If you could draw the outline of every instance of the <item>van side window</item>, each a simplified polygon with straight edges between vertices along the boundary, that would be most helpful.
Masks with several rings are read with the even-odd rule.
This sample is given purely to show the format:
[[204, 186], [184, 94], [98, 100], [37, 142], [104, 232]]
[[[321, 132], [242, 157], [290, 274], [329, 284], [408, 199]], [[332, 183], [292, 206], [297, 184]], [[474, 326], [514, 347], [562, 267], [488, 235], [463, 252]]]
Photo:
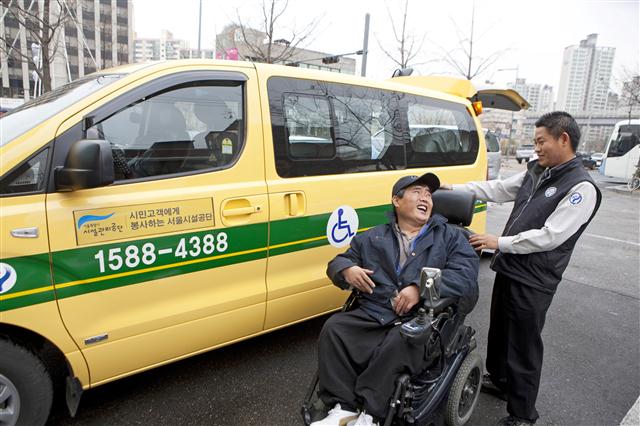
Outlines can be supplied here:
[[243, 88], [240, 82], [226, 81], [222, 82], [197, 82], [174, 87], [133, 103], [87, 130], [87, 136], [107, 140], [112, 147], [116, 177], [118, 181], [156, 176], [163, 176], [230, 167], [236, 161], [244, 143], [243, 104]]
[[338, 156], [346, 160], [380, 160], [392, 142], [393, 132], [394, 106], [388, 104], [393, 100], [393, 96], [379, 90], [362, 88], [349, 90], [342, 96], [334, 96], [333, 101], [337, 122], [338, 134], [337, 138]]
[[429, 166], [443, 166], [465, 164], [470, 164], [475, 161], [478, 151], [478, 135], [471, 116], [464, 105], [460, 104], [417, 96], [408, 96], [406, 100], [407, 110], [407, 121], [409, 129], [410, 143], [407, 149], [407, 167], [414, 168]]
[[[364, 172], [389, 169], [406, 168], [404, 156], [398, 99], [400, 95], [390, 91], [344, 84], [280, 77], [273, 77], [268, 80], [268, 91], [274, 148], [276, 159], [276, 170], [281, 177], [290, 177]], [[402, 150], [390, 149], [394, 145]]]
[[21, 164], [5, 177], [0, 183], [0, 195], [7, 195], [28, 194], [40, 192], [44, 189], [44, 184], [46, 180], [46, 175], [48, 153], [48, 149], [45, 149]]
[[335, 148], [332, 136], [332, 128], [329, 102], [327, 98], [319, 96], [312, 96], [287, 93], [284, 97], [284, 108], [288, 142], [288, 150], [292, 158], [297, 159], [322, 158], [329, 159], [335, 156]]

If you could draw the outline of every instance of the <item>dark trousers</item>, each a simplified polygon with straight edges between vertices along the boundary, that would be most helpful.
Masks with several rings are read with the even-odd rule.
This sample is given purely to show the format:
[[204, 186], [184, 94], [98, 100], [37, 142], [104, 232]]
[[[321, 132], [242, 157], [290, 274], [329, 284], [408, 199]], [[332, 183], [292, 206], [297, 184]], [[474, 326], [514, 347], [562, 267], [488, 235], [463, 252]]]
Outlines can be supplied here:
[[422, 371], [425, 354], [425, 346], [406, 342], [400, 335], [400, 326], [389, 325], [384, 327], [360, 309], [338, 313], [329, 318], [322, 329], [319, 340], [319, 396], [327, 406], [333, 407], [337, 402], [344, 408], [354, 411], [362, 407], [371, 415], [377, 418], [383, 418], [388, 408], [388, 403], [392, 395], [397, 377], [404, 373], [416, 374]]
[[553, 296], [511, 279], [497, 272], [494, 284], [492, 296], [486, 365], [493, 382], [507, 394], [507, 411], [511, 415], [534, 422], [538, 419], [539, 415], [535, 407], [539, 386], [543, 359], [543, 344], [541, 336], [547, 311], [551, 303]]

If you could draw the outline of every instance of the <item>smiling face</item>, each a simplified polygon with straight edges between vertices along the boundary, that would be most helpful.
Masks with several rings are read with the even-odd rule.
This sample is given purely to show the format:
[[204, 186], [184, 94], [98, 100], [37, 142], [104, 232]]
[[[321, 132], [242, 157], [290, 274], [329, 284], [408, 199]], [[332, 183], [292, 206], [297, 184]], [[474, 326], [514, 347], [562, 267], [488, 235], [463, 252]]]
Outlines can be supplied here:
[[570, 139], [567, 133], [563, 132], [557, 139], [548, 131], [546, 127], [536, 127], [534, 139], [535, 151], [538, 156], [538, 164], [543, 167], [554, 167], [572, 159], [574, 155], [571, 145]]
[[405, 223], [412, 227], [422, 227], [429, 219], [431, 215], [433, 204], [431, 193], [428, 187], [423, 185], [412, 185], [406, 188], [402, 197], [395, 195], [392, 200], [395, 209], [399, 224]]

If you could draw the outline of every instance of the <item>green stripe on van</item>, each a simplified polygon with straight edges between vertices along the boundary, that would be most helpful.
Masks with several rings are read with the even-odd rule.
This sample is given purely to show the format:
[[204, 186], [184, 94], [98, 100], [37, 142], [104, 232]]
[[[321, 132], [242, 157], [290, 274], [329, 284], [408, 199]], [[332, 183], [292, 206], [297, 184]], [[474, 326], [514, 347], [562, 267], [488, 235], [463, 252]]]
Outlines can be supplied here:
[[[328, 244], [328, 240], [326, 236], [326, 229], [330, 214], [322, 214], [318, 215], [274, 221], [271, 224], [271, 238], [269, 255], [272, 256], [323, 246]], [[360, 229], [366, 229], [388, 221], [384, 213], [391, 210], [389, 205], [384, 205], [357, 209]]]
[[[56, 291], [52, 287], [48, 254], [12, 258], [1, 261], [11, 265], [16, 270], [18, 277], [16, 284], [9, 292], [0, 295], [0, 312], [54, 300], [56, 293], [58, 298], [64, 298], [225, 266], [327, 245], [326, 226], [330, 213], [286, 219], [265, 223], [220, 229], [194, 232], [79, 248], [51, 253], [52, 269]], [[366, 229], [387, 221], [385, 213], [390, 210], [389, 204], [358, 209], [359, 229]], [[226, 234], [227, 247], [224, 251], [218, 250], [220, 234]], [[486, 203], [476, 203], [474, 214], [486, 210]], [[123, 265], [119, 268], [113, 268], [108, 265], [119, 266], [116, 254], [121, 256]], [[214, 242], [214, 248], [209, 244], [205, 252], [205, 238], [209, 243]], [[270, 248], [267, 239], [269, 229], [271, 236]], [[199, 242], [199, 253], [193, 244]], [[129, 265], [125, 263], [129, 252]], [[154, 255], [149, 254], [152, 245]], [[99, 265], [102, 256], [102, 271]], [[180, 247], [185, 249], [178, 254]], [[138, 254], [136, 263], [134, 253]]]
[[476, 201], [474, 208], [474, 214], [477, 213], [479, 213], [487, 210], [487, 203], [483, 201]]
[[[16, 279], [15, 284], [9, 291], [0, 295], [0, 312], [7, 310], [29, 305], [51, 301], [55, 299], [50, 272], [50, 261], [48, 253], [28, 256], [16, 257], [9, 259], [2, 259], [1, 262], [8, 264], [15, 270]], [[9, 283], [4, 283], [5, 288]], [[19, 297], [14, 297], [19, 293]]]

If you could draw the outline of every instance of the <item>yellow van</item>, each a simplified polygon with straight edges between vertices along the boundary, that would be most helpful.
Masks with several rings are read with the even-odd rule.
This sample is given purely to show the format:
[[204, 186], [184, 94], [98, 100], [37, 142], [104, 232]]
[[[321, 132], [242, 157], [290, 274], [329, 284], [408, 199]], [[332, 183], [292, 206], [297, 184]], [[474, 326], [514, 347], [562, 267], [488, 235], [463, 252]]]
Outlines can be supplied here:
[[[335, 289], [325, 275], [326, 262], [346, 247], [355, 233], [384, 222], [389, 205], [389, 188], [400, 176], [433, 171], [448, 183], [482, 179], [486, 176], [486, 147], [472, 101], [494, 102], [500, 95], [476, 93], [468, 81], [404, 76], [380, 83], [353, 76], [253, 63], [197, 60], [130, 65], [87, 76], [37, 98], [0, 119], [1, 137], [0, 158], [1, 248], [0, 271], [0, 396], [0, 412], [9, 423], [34, 424], [46, 422], [56, 381], [64, 380], [70, 414], [75, 414], [83, 391], [110, 381], [333, 311], [343, 303], [345, 294]], [[471, 229], [483, 231], [486, 207], [479, 203]], [[527, 104], [520, 96], [505, 93], [506, 105], [516, 110]]]

